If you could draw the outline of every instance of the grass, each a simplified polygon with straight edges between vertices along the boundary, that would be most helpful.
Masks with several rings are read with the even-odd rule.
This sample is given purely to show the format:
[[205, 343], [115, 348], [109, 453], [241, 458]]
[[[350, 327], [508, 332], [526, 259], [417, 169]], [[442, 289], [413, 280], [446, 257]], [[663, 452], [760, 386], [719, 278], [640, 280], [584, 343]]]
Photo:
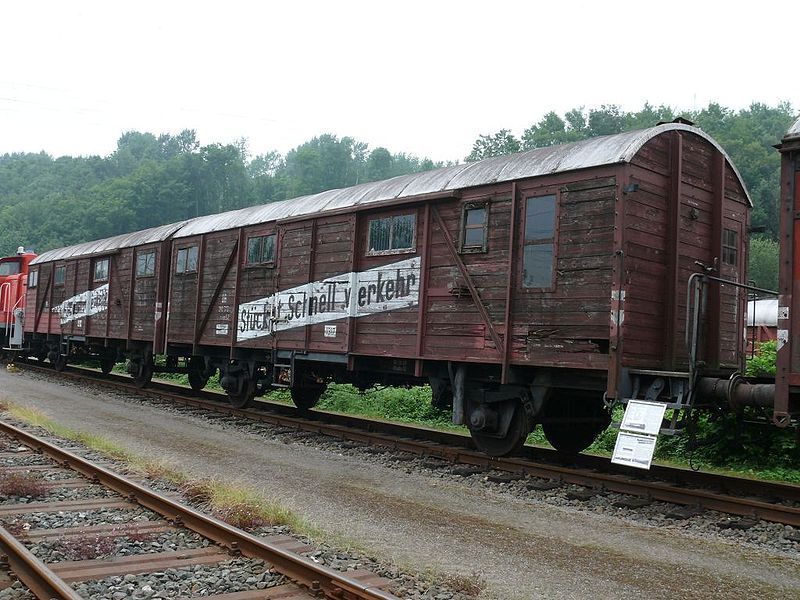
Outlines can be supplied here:
[[247, 487], [219, 480], [199, 480], [174, 469], [166, 463], [145, 458], [129, 452], [117, 444], [101, 436], [72, 430], [56, 422], [40, 411], [13, 403], [7, 400], [0, 400], [10, 414], [20, 420], [41, 428], [53, 435], [79, 443], [97, 452], [124, 464], [133, 471], [148, 478], [168, 480], [185, 491], [188, 499], [196, 501], [217, 517], [235, 526], [250, 528], [266, 525], [286, 525], [296, 532], [314, 538], [320, 537], [321, 532], [285, 506]]
[[[782, 430], [772, 426], [748, 426], [737, 437], [734, 416], [716, 420], [702, 416], [698, 422], [697, 439], [701, 444], [694, 448], [688, 435], [660, 436], [655, 457], [661, 463], [685, 467], [690, 466], [711, 470], [734, 473], [761, 479], [800, 483], [800, 450], [795, 444], [793, 430]], [[432, 407], [429, 387], [408, 389], [388, 388], [361, 392], [352, 386], [332, 384], [323, 395], [317, 407], [326, 410], [381, 419], [422, 425], [431, 428], [468, 434], [467, 427], [452, 425], [449, 412]], [[586, 452], [609, 457], [613, 451], [618, 431], [610, 427], [599, 436]], [[537, 427], [528, 437], [527, 443], [536, 446], [550, 448], [541, 428]], [[613, 421], [621, 421], [622, 409], [617, 407]], [[716, 440], [715, 443], [702, 444], [703, 440]], [[757, 416], [748, 412], [745, 416]], [[759, 364], [759, 370], [766, 368]]]
[[318, 537], [320, 532], [295, 513], [280, 503], [265, 498], [256, 492], [245, 487], [231, 485], [215, 479], [205, 478], [205, 479], [186, 481], [181, 487], [181, 491], [187, 499], [199, 505], [218, 518], [243, 529], [253, 529], [264, 526], [284, 525], [296, 532], [300, 532], [311, 537]]

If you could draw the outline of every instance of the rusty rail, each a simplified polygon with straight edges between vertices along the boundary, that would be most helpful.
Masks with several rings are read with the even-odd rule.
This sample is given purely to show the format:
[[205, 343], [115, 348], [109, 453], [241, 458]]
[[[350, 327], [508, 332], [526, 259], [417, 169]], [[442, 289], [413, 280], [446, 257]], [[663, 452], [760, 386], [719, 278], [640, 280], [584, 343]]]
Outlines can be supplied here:
[[0, 550], [6, 558], [10, 567], [19, 580], [25, 584], [38, 599], [80, 600], [82, 598], [71, 587], [60, 578], [4, 528], [0, 527]]
[[[124, 380], [102, 379], [86, 369], [75, 369], [69, 374], [78, 377], [90, 377], [93, 382], [138, 394], [285, 427], [327, 435], [341, 439], [386, 447], [423, 456], [438, 457], [455, 463], [498, 470], [523, 476], [531, 476], [662, 501], [720, 511], [729, 514], [756, 518], [800, 527], [800, 509], [741, 495], [746, 494], [800, 502], [800, 486], [749, 479], [663, 466], [655, 466], [645, 480], [640, 473], [627, 471], [610, 463], [607, 458], [585, 455], [568, 458], [576, 464], [568, 464], [557, 453], [526, 446], [526, 457], [491, 458], [473, 449], [470, 438], [458, 434], [319, 411], [297, 415], [298, 411], [285, 405], [261, 402], [270, 412], [254, 409], [238, 409], [219, 402], [225, 398], [220, 394], [204, 392], [206, 399], [184, 395], [184, 388], [163, 384], [155, 384], [162, 389], [141, 390]], [[710, 491], [718, 487], [726, 491]]]
[[[75, 470], [86, 477], [115, 491], [124, 497], [194, 531], [235, 552], [250, 558], [259, 558], [272, 565], [276, 570], [314, 593], [323, 594], [328, 598], [346, 600], [397, 600], [396, 596], [267, 542], [217, 519], [177, 502], [66, 450], [54, 445], [39, 437], [0, 420], [0, 431], [17, 439], [23, 444], [41, 452], [63, 466]], [[38, 597], [75, 598], [80, 596], [55, 595]], [[12, 538], [10, 547], [22, 545]]]

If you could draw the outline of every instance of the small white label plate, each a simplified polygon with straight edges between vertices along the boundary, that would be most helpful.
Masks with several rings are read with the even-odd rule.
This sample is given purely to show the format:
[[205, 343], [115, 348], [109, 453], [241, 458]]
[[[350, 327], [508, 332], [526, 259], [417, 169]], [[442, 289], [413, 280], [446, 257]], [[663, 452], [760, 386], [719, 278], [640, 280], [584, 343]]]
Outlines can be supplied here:
[[329, 338], [335, 338], [337, 333], [337, 326], [335, 325], [325, 325], [324, 328], [324, 337]]
[[638, 400], [632, 400], [628, 402], [620, 428], [622, 430], [641, 434], [658, 435], [666, 409], [666, 404], [658, 402], [649, 402]]

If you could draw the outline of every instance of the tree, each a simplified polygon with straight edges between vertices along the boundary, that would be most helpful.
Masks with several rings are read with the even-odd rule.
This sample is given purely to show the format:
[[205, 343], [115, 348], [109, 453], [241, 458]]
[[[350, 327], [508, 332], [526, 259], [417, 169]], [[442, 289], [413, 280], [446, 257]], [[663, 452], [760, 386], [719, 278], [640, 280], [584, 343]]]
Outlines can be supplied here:
[[522, 148], [525, 150], [562, 144], [577, 139], [579, 134], [570, 130], [568, 132], [566, 121], [551, 111], [544, 116], [538, 123], [525, 130], [522, 137]]
[[642, 109], [638, 112], [626, 113], [623, 116], [624, 121], [623, 130], [630, 130], [641, 129], [654, 126], [660, 122], [669, 122], [675, 120], [675, 114], [672, 108], [668, 106], [662, 105], [655, 107], [646, 102]]
[[778, 290], [779, 254], [779, 245], [777, 241], [761, 235], [753, 235], [750, 240], [749, 267], [748, 271], [750, 279], [755, 286], [767, 289], [774, 290]]
[[380, 147], [375, 149], [371, 152], [367, 161], [366, 170], [366, 176], [369, 181], [375, 181], [390, 178], [392, 175], [393, 158], [390, 152], [386, 148]]
[[503, 129], [494, 134], [482, 135], [474, 142], [471, 153], [466, 157], [466, 161], [471, 162], [491, 157], [513, 153], [520, 151], [520, 142], [511, 134], [510, 130]]
[[593, 109], [589, 111], [587, 130], [587, 137], [591, 137], [614, 134], [622, 132], [625, 124], [625, 117], [619, 106], [615, 105], [602, 105], [600, 109]]

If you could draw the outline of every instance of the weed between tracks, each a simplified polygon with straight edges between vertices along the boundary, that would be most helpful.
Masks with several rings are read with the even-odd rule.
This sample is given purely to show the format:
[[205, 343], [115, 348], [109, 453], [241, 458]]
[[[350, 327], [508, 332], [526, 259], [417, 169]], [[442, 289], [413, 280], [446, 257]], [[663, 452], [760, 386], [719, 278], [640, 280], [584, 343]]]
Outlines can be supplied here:
[[180, 489], [184, 496], [192, 502], [202, 506], [213, 515], [230, 524], [246, 530], [264, 526], [286, 525], [293, 530], [309, 534], [311, 527], [288, 508], [276, 502], [268, 500], [255, 492], [246, 488], [232, 486], [214, 479], [203, 479], [184, 482]]
[[211, 514], [232, 525], [245, 529], [250, 529], [262, 526], [286, 525], [297, 533], [314, 538], [322, 537], [321, 532], [284, 506], [248, 488], [212, 479], [197, 479], [179, 471], [162, 462], [150, 460], [131, 453], [113, 442], [101, 436], [72, 430], [54, 421], [38, 410], [17, 405], [6, 400], [0, 400], [6, 411], [17, 419], [41, 428], [53, 435], [77, 442], [103, 455], [120, 462], [136, 473], [151, 479], [164, 479], [178, 486], [184, 493], [189, 501], [202, 505]]
[[0, 475], [0, 495], [12, 497], [44, 498], [47, 494], [47, 488], [41, 478], [35, 475], [28, 473], [22, 473], [13, 472]]

